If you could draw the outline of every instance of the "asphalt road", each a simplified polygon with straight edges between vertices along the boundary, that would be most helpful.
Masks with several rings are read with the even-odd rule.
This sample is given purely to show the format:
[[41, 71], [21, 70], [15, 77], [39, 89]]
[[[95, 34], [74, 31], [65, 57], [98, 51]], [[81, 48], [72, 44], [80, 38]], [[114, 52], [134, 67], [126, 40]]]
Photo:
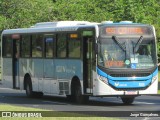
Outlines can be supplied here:
[[70, 102], [65, 98], [61, 97], [57, 97], [45, 96], [44, 97], [40, 99], [36, 98], [27, 98], [24, 91], [15, 90], [1, 87], [3, 85], [0, 85], [0, 104], [4, 104], [4, 103], [26, 107], [30, 107], [43, 109], [47, 110], [64, 111], [70, 111], [79, 112], [81, 111], [82, 113], [88, 111], [89, 114], [93, 113], [91, 114], [97, 113], [100, 117], [102, 113], [107, 111], [111, 111], [116, 113], [124, 111], [124, 114], [126, 111], [135, 112], [140, 111], [159, 112], [159, 117], [160, 115], [160, 96], [141, 96], [137, 97], [132, 105], [124, 105], [121, 100], [120, 98], [110, 97], [99, 98], [95, 97], [90, 97], [90, 102], [84, 105], [78, 105]]

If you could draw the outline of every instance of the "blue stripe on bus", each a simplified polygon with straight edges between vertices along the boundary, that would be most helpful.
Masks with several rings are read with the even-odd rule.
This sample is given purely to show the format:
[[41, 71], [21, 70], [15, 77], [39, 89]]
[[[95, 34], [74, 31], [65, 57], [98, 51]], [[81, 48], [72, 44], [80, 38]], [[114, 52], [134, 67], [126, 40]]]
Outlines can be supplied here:
[[156, 76], [158, 73], [158, 68], [153, 72], [153, 76]]
[[100, 75], [104, 77], [108, 78], [108, 75], [97, 67], [97, 71], [98, 75]]

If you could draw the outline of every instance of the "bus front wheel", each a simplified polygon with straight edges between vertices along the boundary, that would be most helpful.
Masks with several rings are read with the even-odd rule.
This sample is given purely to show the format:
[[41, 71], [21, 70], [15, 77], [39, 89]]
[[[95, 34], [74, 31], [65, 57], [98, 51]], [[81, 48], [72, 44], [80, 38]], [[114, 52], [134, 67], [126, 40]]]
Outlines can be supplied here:
[[125, 105], [129, 105], [133, 103], [135, 98], [136, 97], [121, 97], [122, 100]]
[[75, 100], [76, 103], [81, 104], [88, 102], [89, 98], [89, 96], [86, 96], [82, 95], [81, 86], [77, 84], [75, 87], [75, 92], [74, 96]]

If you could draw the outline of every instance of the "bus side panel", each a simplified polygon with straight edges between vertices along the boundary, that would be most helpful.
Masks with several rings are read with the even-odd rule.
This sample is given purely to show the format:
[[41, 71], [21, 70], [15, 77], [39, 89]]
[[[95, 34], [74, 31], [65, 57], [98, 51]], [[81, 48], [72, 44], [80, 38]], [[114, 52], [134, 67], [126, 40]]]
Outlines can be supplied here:
[[55, 67], [56, 77], [59, 79], [63, 79], [67, 78], [68, 79], [72, 79], [74, 75], [75, 76], [76, 76], [80, 79], [84, 78], [83, 77], [82, 75], [83, 73], [81, 60], [77, 60], [67, 59], [68, 60], [64, 59], [65, 60], [61, 59], [56, 59], [55, 62]]
[[[43, 89], [43, 59], [20, 59], [20, 66], [19, 64], [20, 68], [20, 88], [22, 89], [24, 88], [23, 83], [24, 85], [24, 78], [25, 74], [29, 73], [28, 74], [30, 75], [32, 83], [32, 87], [33, 91], [41, 91]], [[41, 90], [39, 90], [40, 88]]]
[[[82, 64], [81, 60], [65, 59], [56, 59], [54, 60], [55, 62], [55, 78], [57, 78], [59, 86], [59, 94], [70, 94], [70, 92], [71, 88], [70, 90], [71, 85], [70, 85], [71, 83], [70, 82], [74, 76], [76, 76], [80, 79], [78, 80], [82, 80], [83, 76]], [[81, 86], [83, 86], [82, 84]]]
[[69, 69], [67, 71], [69, 79], [72, 79], [73, 76], [77, 76], [80, 80], [83, 80], [83, 66], [81, 60], [75, 60], [69, 59], [71, 60], [67, 60], [67, 65]]
[[3, 58], [3, 66], [2, 70], [3, 68], [2, 75], [3, 73], [2, 78], [3, 82], [2, 80], [3, 84], [3, 86], [7, 87], [8, 88], [13, 88], [13, 79], [12, 75], [13, 77], [12, 69], [13, 71], [12, 66], [12, 58]]
[[34, 71], [33, 73], [34, 68], [33, 70], [34, 67], [32, 63], [32, 59], [28, 58], [20, 58], [19, 61], [19, 74], [20, 78], [19, 76], [20, 82], [20, 89], [23, 90], [24, 88], [24, 78], [26, 74], [29, 74], [31, 78], [32, 78]]
[[[20, 59], [19, 60], [19, 72], [20, 86], [20, 90], [23, 90], [24, 88], [24, 77], [26, 72], [26, 68], [24, 63], [27, 63], [23, 61], [28, 61], [22, 58]], [[24, 70], [23, 71], [23, 69], [24, 69]], [[25, 72], [24, 73], [24, 71], [25, 71]]]
[[43, 87], [43, 59], [32, 59], [32, 63], [33, 69], [32, 67], [33, 75], [31, 79], [32, 79], [32, 87], [33, 91], [42, 91]]
[[44, 59], [44, 74], [43, 78], [44, 76], [43, 81], [43, 93], [45, 93], [49, 94], [47, 93], [52, 94], [58, 94], [58, 83], [56, 77], [53, 75], [55, 74], [54, 69], [54, 65], [55, 63], [53, 59]]

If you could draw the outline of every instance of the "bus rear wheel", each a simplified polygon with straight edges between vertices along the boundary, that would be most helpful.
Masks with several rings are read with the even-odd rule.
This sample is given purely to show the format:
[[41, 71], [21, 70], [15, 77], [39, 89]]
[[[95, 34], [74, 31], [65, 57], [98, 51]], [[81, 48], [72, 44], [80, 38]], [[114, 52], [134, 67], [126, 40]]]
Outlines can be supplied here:
[[136, 97], [121, 97], [122, 100], [125, 105], [129, 105], [133, 103], [135, 98]]
[[29, 82], [26, 82], [26, 93], [27, 97], [33, 97], [32, 85], [31, 82], [27, 81]]

